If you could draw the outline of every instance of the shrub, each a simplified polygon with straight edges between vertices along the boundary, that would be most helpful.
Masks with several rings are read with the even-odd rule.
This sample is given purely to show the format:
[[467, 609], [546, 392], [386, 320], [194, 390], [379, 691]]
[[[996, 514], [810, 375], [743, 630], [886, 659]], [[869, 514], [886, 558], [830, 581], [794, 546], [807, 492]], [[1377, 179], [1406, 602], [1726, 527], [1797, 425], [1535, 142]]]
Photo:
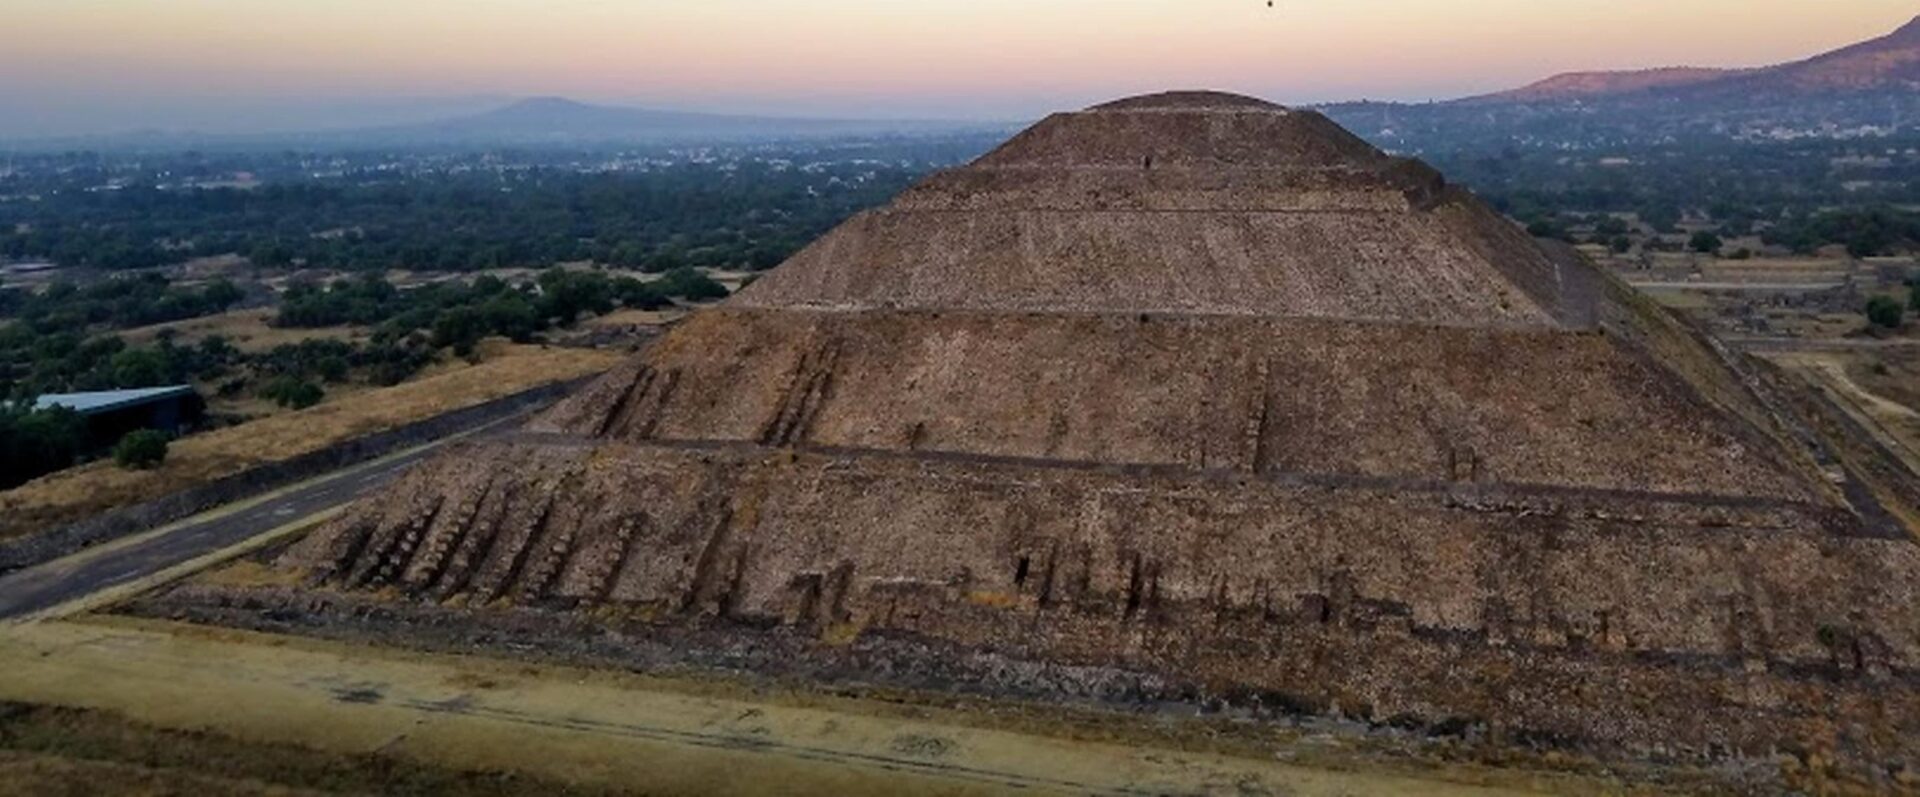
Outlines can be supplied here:
[[516, 342], [528, 343], [543, 325], [533, 305], [526, 297], [515, 291], [505, 290], [496, 293], [478, 308], [483, 320], [484, 326], [494, 334], [503, 335]]
[[1713, 232], [1704, 231], [1693, 234], [1689, 242], [1689, 247], [1697, 252], [1705, 254], [1715, 253], [1723, 246], [1723, 242], [1719, 236]]
[[375, 343], [368, 346], [359, 355], [360, 362], [367, 366], [368, 382], [378, 386], [389, 386], [398, 384], [434, 361], [434, 352], [425, 348], [427, 342], [410, 337], [399, 341]]
[[86, 425], [80, 415], [65, 408], [25, 411], [0, 402], [0, 489], [10, 488], [45, 474], [69, 467], [81, 453], [86, 441]]
[[121, 438], [113, 450], [113, 458], [120, 467], [130, 469], [151, 469], [163, 463], [167, 455], [169, 437], [164, 432], [150, 429], [141, 429], [129, 433]]
[[325, 392], [317, 385], [294, 376], [281, 376], [268, 383], [259, 395], [274, 401], [280, 406], [298, 410], [313, 406], [321, 401]]
[[691, 268], [679, 268], [665, 274], [656, 283], [660, 292], [668, 296], [679, 297], [694, 302], [727, 297], [728, 292], [724, 286], [702, 273]]
[[614, 288], [617, 298], [623, 306], [634, 309], [647, 310], [654, 310], [671, 306], [671, 302], [655, 285], [630, 278], [623, 277], [614, 280]]
[[480, 310], [470, 307], [458, 307], [444, 313], [436, 320], [433, 330], [433, 344], [437, 347], [452, 347], [455, 355], [464, 357], [472, 353], [476, 345], [487, 333], [487, 320]]
[[159, 352], [151, 349], [127, 349], [114, 354], [110, 361], [115, 386], [121, 388], [140, 388], [160, 386], [169, 382], [171, 378], [169, 364]]
[[1875, 326], [1890, 329], [1898, 328], [1902, 323], [1904, 312], [1903, 306], [1891, 296], [1882, 295], [1872, 297], [1868, 302], [1866, 308], [1866, 315], [1869, 323]]
[[605, 315], [615, 307], [614, 288], [611, 280], [601, 273], [585, 271], [571, 271], [555, 267], [542, 272], [537, 281], [541, 291], [536, 310], [541, 317], [552, 319], [559, 326], [570, 326], [582, 311]]
[[1529, 223], [1526, 228], [1529, 235], [1537, 238], [1556, 239], [1564, 240], [1568, 237], [1565, 229], [1556, 219], [1539, 219]]

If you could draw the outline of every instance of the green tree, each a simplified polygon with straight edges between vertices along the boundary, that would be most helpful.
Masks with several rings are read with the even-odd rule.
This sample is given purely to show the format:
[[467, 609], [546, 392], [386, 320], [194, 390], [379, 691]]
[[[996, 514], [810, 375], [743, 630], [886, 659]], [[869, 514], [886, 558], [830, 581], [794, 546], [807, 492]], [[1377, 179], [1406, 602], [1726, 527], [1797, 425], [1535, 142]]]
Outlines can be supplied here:
[[42, 410], [19, 410], [0, 402], [0, 489], [10, 488], [45, 474], [69, 467], [81, 453], [86, 440], [86, 425], [81, 416], [71, 410], [59, 407]]
[[218, 279], [208, 284], [202, 291], [202, 300], [211, 312], [220, 312], [244, 299], [244, 292], [228, 279]]
[[570, 326], [582, 311], [601, 314], [611, 311], [615, 305], [613, 285], [604, 273], [588, 271], [572, 271], [559, 268], [551, 268], [539, 274], [538, 281], [540, 293], [538, 314], [561, 326]]
[[653, 284], [627, 277], [621, 277], [614, 280], [614, 291], [617, 298], [623, 306], [634, 309], [649, 310], [660, 309], [671, 305], [671, 301]]
[[1566, 240], [1568, 235], [1564, 226], [1555, 218], [1542, 218], [1529, 223], [1526, 228], [1529, 235], [1539, 238]]
[[151, 469], [163, 463], [167, 455], [169, 439], [165, 432], [149, 429], [141, 429], [129, 433], [121, 438], [113, 449], [113, 458], [120, 467], [130, 469]]
[[1679, 209], [1670, 205], [1651, 205], [1640, 209], [1638, 215], [1641, 220], [1655, 231], [1661, 233], [1668, 233], [1673, 231], [1680, 220], [1682, 215]]
[[487, 333], [486, 316], [478, 309], [466, 306], [451, 309], [441, 314], [433, 326], [433, 342], [436, 347], [452, 347], [456, 356], [464, 357], [471, 354], [477, 344]]
[[137, 388], [161, 386], [170, 382], [170, 368], [166, 358], [157, 351], [149, 349], [128, 349], [115, 354], [110, 360], [113, 382], [118, 388]]
[[1891, 296], [1879, 295], [1871, 298], [1868, 302], [1866, 308], [1866, 315], [1869, 323], [1875, 326], [1890, 329], [1898, 328], [1903, 321], [1904, 309], [1902, 305]]
[[280, 406], [298, 410], [317, 405], [324, 397], [324, 392], [318, 385], [291, 375], [284, 375], [274, 379], [263, 388], [260, 395], [274, 401]]
[[346, 381], [350, 370], [350, 365], [346, 357], [341, 355], [327, 355], [319, 358], [314, 364], [314, 370], [323, 381], [330, 383], [338, 383]]
[[284, 245], [277, 242], [259, 244], [247, 253], [247, 258], [253, 265], [270, 268], [284, 267], [292, 263], [293, 257], [289, 249]]
[[1716, 234], [1710, 231], [1702, 231], [1694, 234], [1689, 241], [1689, 247], [1696, 252], [1708, 254], [1717, 253], [1723, 245], [1722, 239]]
[[666, 273], [655, 283], [662, 294], [686, 299], [690, 301], [702, 301], [727, 297], [728, 291], [723, 285], [695, 269], [683, 267]]
[[493, 295], [480, 305], [478, 311], [486, 328], [493, 334], [503, 335], [516, 342], [527, 343], [541, 327], [541, 321], [532, 303], [518, 291], [506, 290]]

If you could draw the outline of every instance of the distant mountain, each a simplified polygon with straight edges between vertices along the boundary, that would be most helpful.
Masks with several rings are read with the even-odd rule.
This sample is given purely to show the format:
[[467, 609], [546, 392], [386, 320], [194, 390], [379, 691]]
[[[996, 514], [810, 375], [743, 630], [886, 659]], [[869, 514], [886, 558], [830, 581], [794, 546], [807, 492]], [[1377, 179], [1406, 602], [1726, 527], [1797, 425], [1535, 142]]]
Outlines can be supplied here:
[[1589, 100], [1626, 97], [1639, 94], [1680, 97], [1762, 96], [1801, 95], [1835, 91], [1920, 90], [1920, 16], [1891, 34], [1803, 60], [1758, 69], [1720, 69], [1685, 67], [1632, 71], [1581, 72], [1555, 76], [1518, 89], [1460, 100], [1470, 104], [1521, 103]]
[[494, 110], [425, 124], [361, 131], [353, 135], [383, 139], [441, 143], [574, 143], [703, 141], [707, 142], [824, 137], [952, 130], [979, 126], [960, 122], [916, 120], [850, 120], [726, 115], [590, 104], [559, 97], [541, 97], [522, 100]]
[[1724, 92], [1758, 91], [1770, 93], [1802, 93], [1885, 90], [1920, 91], [1920, 16], [1888, 35], [1801, 61], [1749, 72], [1709, 84], [1714, 90]]
[[1478, 104], [1575, 100], [1612, 96], [1655, 89], [1688, 86], [1713, 81], [1737, 74], [1741, 70], [1683, 67], [1672, 67], [1630, 71], [1608, 71], [1564, 73], [1520, 88], [1497, 93], [1467, 98], [1459, 102]]
[[1891, 34], [1800, 61], [1752, 69], [1679, 68], [1562, 74], [1518, 89], [1446, 102], [1415, 104], [1364, 102], [1323, 106], [1323, 112], [1382, 147], [1399, 152], [1435, 156], [1498, 153], [1514, 147], [1576, 151], [1693, 142], [1920, 137], [1920, 17]]

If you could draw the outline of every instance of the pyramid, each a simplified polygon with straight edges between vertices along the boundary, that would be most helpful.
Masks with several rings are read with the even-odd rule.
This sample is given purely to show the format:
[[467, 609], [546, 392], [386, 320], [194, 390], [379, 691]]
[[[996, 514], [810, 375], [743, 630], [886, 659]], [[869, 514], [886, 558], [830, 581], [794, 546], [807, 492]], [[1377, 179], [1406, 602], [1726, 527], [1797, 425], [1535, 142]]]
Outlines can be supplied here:
[[790, 658], [839, 677], [1019, 696], [1221, 702], [1437, 728], [1482, 725], [1598, 749], [1712, 755], [1820, 748], [1873, 768], [1917, 761], [1920, 557], [1905, 530], [1833, 469], [1777, 399], [1709, 342], [1565, 249], [1541, 245], [1422, 163], [1387, 156], [1317, 114], [1219, 93], [1145, 96], [1049, 117], [971, 164], [932, 176], [886, 206], [854, 217], [720, 306], [694, 314], [641, 354], [508, 437], [457, 446], [287, 550], [277, 561], [328, 591], [489, 614], [542, 612], [662, 641], [693, 661], [779, 670]]

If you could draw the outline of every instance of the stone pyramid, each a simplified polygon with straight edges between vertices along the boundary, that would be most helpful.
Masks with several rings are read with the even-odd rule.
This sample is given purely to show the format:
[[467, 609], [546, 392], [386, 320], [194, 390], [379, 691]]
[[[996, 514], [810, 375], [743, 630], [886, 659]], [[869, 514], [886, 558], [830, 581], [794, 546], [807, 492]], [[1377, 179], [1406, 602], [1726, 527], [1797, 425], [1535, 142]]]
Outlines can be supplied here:
[[549, 611], [671, 645], [689, 660], [776, 669], [801, 659], [834, 676], [1022, 696], [1225, 701], [1401, 724], [1482, 724], [1542, 738], [1631, 750], [1749, 752], [1817, 744], [1875, 764], [1915, 760], [1920, 654], [1920, 556], [1883, 509], [1836, 479], [1776, 401], [1705, 340], [1564, 249], [1545, 248], [1423, 164], [1387, 156], [1320, 116], [1231, 95], [1177, 92], [1051, 116], [970, 165], [933, 176], [886, 207], [856, 216], [719, 307], [695, 314], [637, 357], [509, 438], [465, 445], [426, 464], [281, 556], [323, 589], [493, 614]]

